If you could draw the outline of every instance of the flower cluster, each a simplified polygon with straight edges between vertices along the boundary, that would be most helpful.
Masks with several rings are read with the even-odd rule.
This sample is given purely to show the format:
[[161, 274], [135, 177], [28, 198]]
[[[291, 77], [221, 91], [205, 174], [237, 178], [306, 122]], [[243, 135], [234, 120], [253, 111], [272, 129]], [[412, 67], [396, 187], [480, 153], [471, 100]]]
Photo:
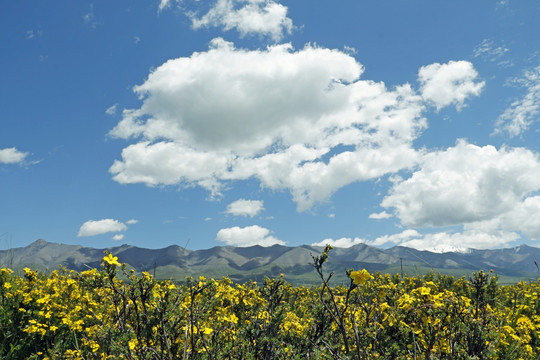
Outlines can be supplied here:
[[137, 274], [118, 262], [118, 258], [107, 252], [102, 261], [102, 269], [77, 272], [61, 269], [46, 273], [25, 268], [22, 273], [0, 268], [0, 358], [27, 359], [214, 359], [218, 358], [239, 359], [421, 359], [540, 359], [540, 281], [500, 287], [494, 274], [481, 272], [459, 279], [445, 275], [406, 276], [372, 273], [365, 270], [348, 271], [351, 284], [333, 286], [323, 267], [329, 255], [329, 248], [319, 257], [314, 257], [313, 265], [321, 277], [321, 286], [296, 287], [286, 282], [283, 277], [235, 285], [230, 279], [187, 278], [183, 283], [157, 280], [149, 273]]

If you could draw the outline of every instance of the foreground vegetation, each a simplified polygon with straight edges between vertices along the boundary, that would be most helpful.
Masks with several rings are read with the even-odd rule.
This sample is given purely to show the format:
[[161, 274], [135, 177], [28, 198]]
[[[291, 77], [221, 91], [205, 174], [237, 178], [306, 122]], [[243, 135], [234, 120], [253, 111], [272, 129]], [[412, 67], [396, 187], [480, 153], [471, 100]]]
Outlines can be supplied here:
[[349, 286], [332, 286], [332, 274], [326, 274], [323, 269], [331, 247], [327, 247], [321, 255], [313, 257], [313, 265], [322, 279], [319, 287], [293, 287], [280, 277], [257, 283], [234, 284], [228, 279], [188, 279], [182, 284], [156, 280], [147, 272], [137, 275], [118, 262], [117, 258], [108, 253], [103, 259], [101, 270], [94, 269], [80, 273], [64, 270], [41, 273], [26, 268], [20, 276], [5, 268], [0, 270], [0, 358], [5, 359], [377, 359], [540, 359], [540, 282], [498, 286], [496, 276], [482, 272], [463, 278], [431, 274], [421, 277], [369, 273], [364, 270], [348, 271]]

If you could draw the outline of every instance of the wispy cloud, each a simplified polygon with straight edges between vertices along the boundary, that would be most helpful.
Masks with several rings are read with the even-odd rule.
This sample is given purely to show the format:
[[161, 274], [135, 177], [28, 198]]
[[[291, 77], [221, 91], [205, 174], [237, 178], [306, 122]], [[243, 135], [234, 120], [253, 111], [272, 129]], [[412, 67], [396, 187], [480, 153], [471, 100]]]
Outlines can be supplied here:
[[118, 104], [115, 104], [106, 109], [105, 113], [112, 116], [116, 114], [118, 106]]
[[491, 61], [496, 61], [510, 50], [508, 48], [502, 45], [496, 45], [492, 39], [485, 39], [473, 49], [473, 53], [474, 57], [481, 57], [486, 58]]
[[84, 23], [93, 29], [95, 29], [99, 24], [99, 23], [96, 19], [94, 7], [94, 3], [90, 3], [88, 12], [85, 13], [82, 18]]
[[495, 133], [505, 132], [511, 136], [518, 136], [527, 130], [532, 123], [540, 120], [540, 66], [525, 72], [523, 78], [513, 79], [512, 82], [520, 85], [526, 89], [525, 95], [519, 99], [515, 100], [498, 118], [496, 124]]

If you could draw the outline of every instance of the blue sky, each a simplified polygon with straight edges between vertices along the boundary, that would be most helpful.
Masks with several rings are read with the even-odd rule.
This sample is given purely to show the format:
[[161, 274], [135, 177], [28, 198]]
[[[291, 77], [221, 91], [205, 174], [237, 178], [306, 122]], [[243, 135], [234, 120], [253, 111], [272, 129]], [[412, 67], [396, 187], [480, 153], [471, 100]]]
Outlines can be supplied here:
[[0, 248], [25, 246], [36, 239], [103, 248], [127, 243], [152, 249], [176, 244], [196, 250], [220, 245], [331, 244], [345, 247], [360, 243], [383, 247], [398, 245], [441, 251], [469, 248], [498, 248], [524, 244], [536, 245], [540, 239], [540, 7], [537, 1], [339, 1], [216, 0], [207, 2], [187, 0], [58, 1], [50, 2], [28, 1], [5, 2], [0, 5], [0, 211]]

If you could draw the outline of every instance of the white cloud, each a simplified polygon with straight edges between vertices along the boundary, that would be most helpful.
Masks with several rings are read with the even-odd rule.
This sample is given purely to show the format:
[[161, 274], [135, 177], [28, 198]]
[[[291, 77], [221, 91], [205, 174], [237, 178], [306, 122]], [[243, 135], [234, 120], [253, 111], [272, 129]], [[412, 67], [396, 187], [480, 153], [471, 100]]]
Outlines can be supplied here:
[[468, 249], [478, 249], [495, 248], [504, 246], [520, 237], [514, 232], [495, 230], [490, 231], [482, 230], [466, 230], [462, 232], [439, 232], [423, 234], [413, 229], [407, 229], [399, 233], [390, 235], [381, 236], [373, 240], [368, 240], [360, 238], [342, 238], [335, 240], [330, 238], [317, 243], [313, 243], [312, 246], [324, 246], [328, 244], [336, 247], [347, 248], [359, 244], [364, 244], [376, 247], [387, 246], [403, 246], [420, 250], [425, 250], [438, 253], [454, 251], [455, 252], [462, 252]]
[[[192, 21], [193, 28], [196, 29], [203, 27], [221, 27], [226, 31], [235, 29], [239, 32], [241, 36], [256, 34], [267, 36], [271, 38], [275, 41], [279, 41], [283, 37], [284, 33], [289, 34], [291, 33], [293, 26], [292, 20], [287, 17], [287, 7], [272, 0], [217, 0], [211, 9], [205, 15], [198, 17], [193, 13], [189, 14]], [[160, 9], [163, 8], [160, 3]]]
[[166, 142], [162, 141], [152, 144], [148, 142], [142, 142], [128, 146], [122, 152], [122, 161], [115, 160], [109, 171], [114, 174], [113, 179], [120, 183], [144, 183], [149, 186], [170, 185], [181, 183], [196, 184], [217, 194], [219, 186], [213, 175], [217, 172], [223, 172], [227, 169], [229, 158], [226, 154], [220, 154], [216, 152], [201, 152], [174, 142]]
[[171, 6], [171, 0], [160, 0], [160, 2], [158, 6], [158, 11], [161, 11]]
[[343, 237], [335, 240], [330, 238], [322, 240], [321, 242], [312, 243], [311, 245], [314, 246], [323, 246], [330, 245], [334, 247], [343, 248], [349, 248], [355, 245], [356, 245], [368, 242], [365, 240], [360, 238], [356, 238], [352, 239], [352, 238]]
[[260, 212], [264, 210], [264, 205], [263, 201], [257, 200], [250, 200], [241, 199], [229, 204], [225, 212], [232, 215], [237, 216], [246, 216], [253, 217], [260, 213]]
[[420, 250], [425, 250], [435, 252], [462, 252], [468, 249], [477, 249], [500, 248], [519, 238], [518, 233], [500, 231], [490, 232], [471, 230], [453, 233], [447, 232], [432, 233], [398, 243], [399, 245], [414, 248]]
[[117, 241], [119, 241], [123, 239], [124, 238], [124, 234], [117, 234], [113, 236], [112, 239], [112, 240]]
[[0, 149], [0, 163], [9, 164], [11, 164], [22, 163], [25, 159], [28, 154], [29, 153], [19, 151], [14, 147], [10, 148], [8, 148]]
[[116, 114], [118, 106], [118, 104], [115, 104], [106, 109], [105, 113], [112, 116]]
[[390, 244], [402, 244], [408, 241], [412, 238], [420, 237], [420, 233], [418, 231], [411, 229], [407, 229], [400, 233], [396, 234], [380, 236], [373, 241], [367, 242], [370, 245], [374, 246], [378, 246]]
[[104, 219], [96, 221], [90, 220], [84, 223], [80, 228], [78, 233], [78, 237], [83, 237], [94, 236], [112, 232], [121, 232], [127, 230], [127, 226], [123, 223], [113, 219]]
[[[537, 154], [522, 148], [502, 148], [498, 150], [492, 146], [479, 147], [460, 140], [455, 147], [425, 155], [418, 170], [408, 179], [396, 182], [381, 204], [384, 208], [394, 208], [396, 214], [404, 225], [415, 227], [465, 225], [466, 230], [475, 231], [483, 230], [492, 233], [502, 232], [506, 233], [518, 231], [534, 237], [540, 235], [540, 226], [529, 220], [533, 218], [539, 219], [539, 199], [530, 195], [540, 190], [540, 161]], [[509, 238], [505, 236], [502, 241]]]
[[383, 211], [379, 213], [373, 213], [369, 215], [369, 219], [376, 219], [378, 220], [383, 219], [387, 219], [392, 217], [393, 216], [385, 211]]
[[348, 248], [360, 244], [364, 244], [375, 247], [402, 246], [422, 250], [441, 253], [446, 252], [463, 252], [469, 249], [479, 249], [496, 248], [505, 246], [519, 238], [519, 234], [513, 232], [497, 230], [466, 230], [462, 232], [439, 232], [423, 234], [413, 229], [406, 229], [400, 233], [389, 235], [380, 236], [374, 240], [369, 240], [357, 237], [353, 238], [344, 237], [335, 240], [331, 238], [326, 239], [320, 242], [310, 244], [313, 246], [320, 246], [331, 245], [335, 247]]
[[478, 96], [481, 92], [486, 82], [476, 82], [478, 74], [471, 63], [466, 61], [451, 61], [445, 64], [434, 63], [420, 68], [418, 75], [419, 82], [421, 83], [421, 90], [423, 98], [434, 105], [439, 110], [446, 106], [455, 105], [458, 110], [465, 106], [465, 100], [471, 96]]
[[540, 196], [530, 196], [520, 202], [512, 209], [494, 218], [465, 225], [466, 229], [488, 232], [490, 233], [503, 231], [508, 232], [518, 232], [528, 237], [532, 240], [540, 240], [540, 222], [537, 220], [540, 219]]
[[28, 30], [26, 33], [26, 39], [31, 40], [29, 39], [33, 39], [37, 37], [42, 37], [43, 35], [43, 31], [40, 29], [36, 30]]
[[256, 225], [241, 228], [237, 226], [234, 227], [221, 229], [217, 234], [216, 239], [219, 241], [229, 245], [241, 247], [247, 247], [256, 245], [265, 246], [265, 247], [275, 245], [285, 245], [285, 242], [270, 235], [270, 231], [267, 229]]
[[521, 98], [513, 102], [498, 118], [496, 124], [495, 133], [506, 132], [511, 136], [518, 136], [528, 129], [533, 122], [540, 120], [540, 66], [528, 71], [527, 71], [522, 79], [514, 79], [514, 82], [520, 84], [527, 89], [527, 93]]
[[122, 159], [114, 162], [110, 169], [115, 181], [122, 183], [144, 183], [150, 186], [167, 185], [200, 186], [211, 191], [213, 196], [219, 195], [223, 182], [257, 178], [263, 187], [278, 190], [289, 189], [300, 212], [307, 209], [317, 202], [326, 201], [338, 189], [353, 182], [377, 178], [415, 165], [420, 155], [413, 147], [413, 142], [427, 125], [422, 113], [424, 106], [422, 98], [409, 85], [397, 86], [390, 90], [382, 83], [359, 79], [364, 68], [353, 57], [341, 51], [309, 46], [295, 52], [289, 44], [272, 46], [264, 50], [242, 50], [221, 39], [214, 39], [208, 52], [195, 53], [190, 57], [170, 60], [153, 71], [145, 82], [133, 88], [143, 102], [139, 109], [124, 109], [122, 119], [110, 133], [113, 137], [138, 139], [122, 151]]
[[133, 224], [137, 224], [139, 221], [135, 219], [131, 219], [127, 221], [126, 220], [126, 224], [130, 225]]

